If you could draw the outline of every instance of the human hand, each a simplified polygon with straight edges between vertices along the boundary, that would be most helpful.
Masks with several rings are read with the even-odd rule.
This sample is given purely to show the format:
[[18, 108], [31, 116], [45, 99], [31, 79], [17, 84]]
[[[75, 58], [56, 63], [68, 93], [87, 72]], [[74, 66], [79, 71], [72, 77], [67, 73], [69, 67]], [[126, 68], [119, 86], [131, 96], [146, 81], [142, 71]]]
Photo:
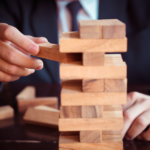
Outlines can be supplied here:
[[27, 76], [33, 73], [34, 73], [35, 70], [39, 70], [42, 69], [43, 65], [43, 62], [39, 59], [34, 58], [30, 56], [31, 54], [34, 55], [38, 54], [39, 50], [39, 46], [36, 44], [41, 43], [43, 43], [48, 42], [46, 38], [41, 37], [39, 38], [35, 38], [31, 36], [27, 36], [23, 35], [20, 31], [13, 27], [4, 23], [0, 23], [0, 81], [3, 82], [8, 82], [17, 80], [21, 77], [19, 76]]
[[149, 126], [150, 122], [150, 96], [145, 95], [137, 92], [132, 92], [128, 94], [127, 100], [127, 104], [123, 106], [124, 124], [124, 128], [122, 132], [123, 139], [124, 137], [128, 140], [132, 140], [137, 137], [138, 139], [147, 140], [145, 141], [150, 141], [150, 127], [147, 131], [143, 131]]

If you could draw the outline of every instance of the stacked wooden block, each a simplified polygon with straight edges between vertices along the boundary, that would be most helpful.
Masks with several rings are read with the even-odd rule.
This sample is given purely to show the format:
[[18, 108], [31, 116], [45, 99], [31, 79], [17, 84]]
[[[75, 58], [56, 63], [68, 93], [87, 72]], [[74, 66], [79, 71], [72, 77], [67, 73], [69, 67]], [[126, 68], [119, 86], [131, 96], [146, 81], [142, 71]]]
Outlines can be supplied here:
[[126, 103], [127, 93], [126, 95], [127, 81], [126, 77], [127, 73], [126, 63], [122, 59], [120, 54], [104, 54], [111, 52], [127, 52], [127, 39], [125, 36], [125, 24], [116, 19], [110, 20], [99, 20], [79, 21], [79, 32], [75, 32], [63, 33], [60, 37], [60, 45], [59, 49], [61, 53], [82, 53], [82, 61], [79, 61], [67, 63], [62, 63], [60, 66], [60, 77], [63, 81], [62, 85], [61, 98], [60, 114], [59, 125], [59, 130], [61, 133], [59, 140], [59, 150], [103, 150], [123, 150], [123, 147], [121, 135], [121, 131], [123, 128], [123, 121], [122, 110], [121, 105]]

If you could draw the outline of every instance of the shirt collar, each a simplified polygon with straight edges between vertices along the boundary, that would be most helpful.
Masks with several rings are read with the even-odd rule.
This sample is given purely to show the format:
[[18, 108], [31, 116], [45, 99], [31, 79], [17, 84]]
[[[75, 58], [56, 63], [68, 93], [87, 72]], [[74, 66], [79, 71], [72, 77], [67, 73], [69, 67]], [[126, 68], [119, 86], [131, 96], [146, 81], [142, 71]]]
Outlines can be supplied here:
[[[90, 18], [90, 19], [94, 20], [98, 19], [98, 15], [99, 5], [99, 0], [79, 0], [79, 1], [81, 4], [83, 8], [89, 16]], [[60, 6], [60, 5], [64, 7], [66, 7], [67, 4], [71, 2], [65, 1], [57, 1], [57, 4], [59, 8]]]

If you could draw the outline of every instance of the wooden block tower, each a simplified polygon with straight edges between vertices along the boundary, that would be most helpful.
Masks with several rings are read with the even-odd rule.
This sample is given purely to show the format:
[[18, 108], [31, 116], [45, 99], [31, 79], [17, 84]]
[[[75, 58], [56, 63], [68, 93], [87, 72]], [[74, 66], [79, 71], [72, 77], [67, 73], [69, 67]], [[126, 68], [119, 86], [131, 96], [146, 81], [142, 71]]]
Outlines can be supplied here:
[[59, 138], [59, 150], [123, 150], [123, 146], [121, 134], [121, 130], [123, 129], [123, 118], [121, 105], [126, 103], [127, 95], [127, 81], [126, 77], [127, 73], [126, 63], [124, 63], [120, 54], [106, 54], [104, 53], [127, 52], [127, 39], [125, 36], [125, 24], [116, 19], [111, 19], [107, 20], [95, 20], [79, 21], [79, 32], [75, 32], [63, 33], [60, 37], [60, 45], [59, 49], [60, 53], [70, 55], [74, 53], [78, 53], [82, 54], [82, 61], [75, 61], [67, 63], [62, 63], [60, 66], [60, 77], [63, 81], [62, 85], [60, 113], [59, 126], [59, 130], [61, 134]]

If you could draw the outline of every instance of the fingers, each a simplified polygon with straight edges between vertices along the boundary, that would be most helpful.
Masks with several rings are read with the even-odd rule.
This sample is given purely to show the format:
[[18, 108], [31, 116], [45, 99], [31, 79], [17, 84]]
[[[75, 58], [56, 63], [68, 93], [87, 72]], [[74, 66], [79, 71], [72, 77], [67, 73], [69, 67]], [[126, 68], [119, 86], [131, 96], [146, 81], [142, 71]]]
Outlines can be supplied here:
[[[126, 138], [129, 140], [131, 140], [138, 136], [140, 133], [144, 131], [149, 124], [150, 122], [150, 110], [143, 112], [142, 114], [137, 117], [128, 131], [126, 135]], [[149, 141], [150, 140], [150, 136], [146, 135], [150, 132], [144, 132], [142, 135], [143, 138], [145, 138], [149, 137]]]
[[137, 138], [141, 140], [143, 140], [150, 141], [150, 128], [145, 132], [141, 133]]
[[0, 71], [0, 81], [3, 82], [9, 82], [17, 80], [21, 77], [19, 76], [12, 76]]
[[131, 107], [135, 102], [141, 99], [145, 98], [146, 99], [150, 99], [150, 97], [144, 94], [137, 92], [132, 92], [128, 94], [127, 99], [127, 104], [122, 106], [123, 110], [124, 111]]
[[[130, 127], [131, 125], [138, 116], [144, 112], [149, 109], [150, 105], [150, 100], [148, 99], [142, 99], [137, 101], [131, 106], [133, 107], [130, 107], [123, 112], [124, 118], [124, 128], [122, 132], [122, 133], [123, 138]], [[131, 137], [126, 137], [129, 138]]]
[[29, 69], [20, 67], [10, 64], [7, 62], [1, 59], [0, 60], [0, 65], [1, 63], [0, 67], [0, 71], [1, 71], [7, 74], [15, 76], [26, 76], [31, 74], [35, 72], [35, 70], [33, 69]]
[[38, 44], [43, 43], [47, 43], [49, 41], [44, 37], [34, 37], [27, 35], [27, 37], [33, 41]]
[[39, 53], [39, 46], [34, 42], [30, 39], [21, 33], [20, 31], [13, 27], [3, 23], [1, 23], [0, 26], [0, 39], [9, 41], [13, 43], [23, 49], [29, 53], [33, 55], [35, 55]]
[[33, 69], [39, 70], [40, 69], [43, 67], [43, 62], [40, 60], [29, 56], [24, 54], [12, 47], [1, 41], [0, 42], [0, 50], [1, 48], [0, 54], [0, 58], [1, 58], [6, 61], [10, 63], [11, 64], [16, 65], [22, 67]]

